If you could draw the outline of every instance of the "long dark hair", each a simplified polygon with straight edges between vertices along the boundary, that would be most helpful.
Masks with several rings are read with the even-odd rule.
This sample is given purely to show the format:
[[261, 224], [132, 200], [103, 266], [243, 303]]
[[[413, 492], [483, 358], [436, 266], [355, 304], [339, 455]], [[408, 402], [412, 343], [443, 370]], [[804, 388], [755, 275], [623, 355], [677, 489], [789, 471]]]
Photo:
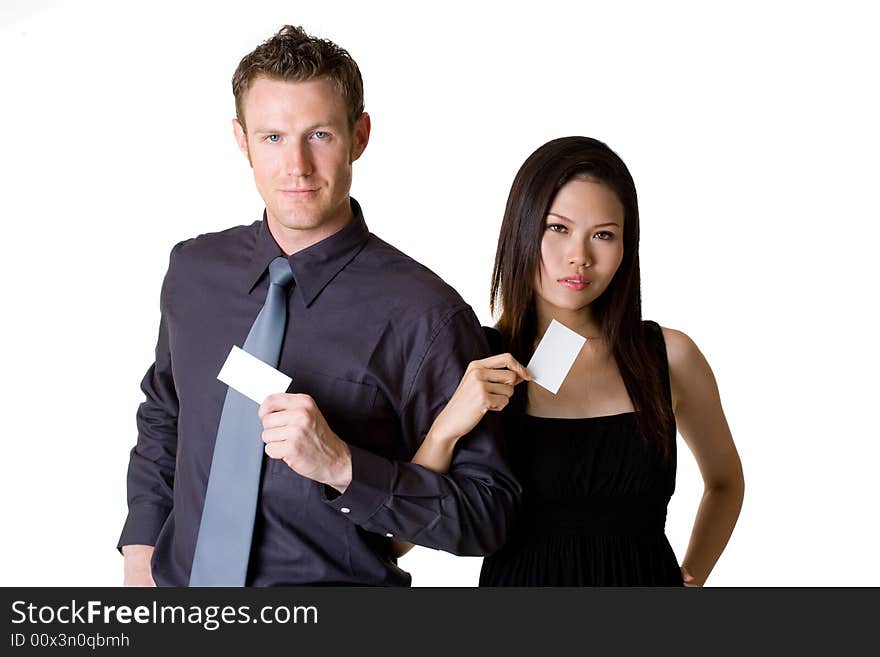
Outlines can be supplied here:
[[[519, 170], [511, 187], [499, 238], [492, 278], [490, 304], [493, 315], [500, 306], [501, 314], [497, 325], [505, 348], [524, 364], [531, 358], [537, 337], [537, 324], [534, 283], [539, 266], [546, 216], [559, 189], [575, 177], [600, 182], [615, 192], [624, 208], [623, 251], [622, 262], [607, 289], [590, 306], [600, 325], [602, 337], [610, 348], [635, 409], [638, 428], [644, 437], [658, 446], [664, 455], [668, 455], [674, 420], [667, 397], [662, 367], [648, 343], [649, 338], [641, 317], [639, 252], [639, 214], [635, 184], [624, 162], [604, 143], [588, 137], [565, 137], [548, 142], [532, 153]], [[510, 405], [525, 413], [527, 394], [525, 386], [518, 386]]]

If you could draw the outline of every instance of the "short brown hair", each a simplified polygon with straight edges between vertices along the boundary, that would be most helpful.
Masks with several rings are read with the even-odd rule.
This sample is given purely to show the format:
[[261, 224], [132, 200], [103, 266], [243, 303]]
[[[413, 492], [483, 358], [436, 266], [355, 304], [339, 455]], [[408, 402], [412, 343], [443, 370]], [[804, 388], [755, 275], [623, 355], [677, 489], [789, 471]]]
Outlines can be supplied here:
[[307, 34], [302, 27], [285, 25], [274, 36], [263, 43], [241, 60], [232, 78], [232, 85], [238, 120], [245, 129], [243, 107], [244, 97], [254, 80], [261, 77], [284, 81], [299, 82], [325, 78], [334, 83], [347, 106], [349, 124], [351, 129], [364, 110], [362, 78], [358, 66], [348, 52], [329, 40], [319, 39]]

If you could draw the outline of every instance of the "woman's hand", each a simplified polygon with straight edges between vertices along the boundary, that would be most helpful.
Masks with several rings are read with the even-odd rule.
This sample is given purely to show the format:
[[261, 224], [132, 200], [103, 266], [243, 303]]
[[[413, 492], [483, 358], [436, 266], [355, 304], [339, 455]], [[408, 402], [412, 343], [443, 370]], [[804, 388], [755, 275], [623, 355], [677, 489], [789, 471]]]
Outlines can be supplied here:
[[[448, 473], [456, 442], [474, 428], [489, 410], [500, 411], [507, 405], [516, 385], [524, 380], [532, 380], [526, 369], [510, 355], [506, 353], [470, 363], [451, 399], [434, 421], [426, 437], [411, 461], [435, 472]], [[391, 540], [391, 553], [396, 558], [405, 554], [413, 547], [411, 543], [395, 540]]]
[[702, 585], [697, 583], [693, 575], [691, 575], [685, 566], [680, 566], [684, 587], [701, 587]]
[[521, 364], [508, 353], [470, 362], [451, 399], [435, 419], [411, 462], [443, 474], [449, 471], [454, 449], [458, 440], [475, 428], [487, 411], [500, 411], [507, 405], [516, 385], [521, 382], [534, 379]]
[[440, 440], [454, 441], [470, 432], [479, 422], [487, 411], [500, 411], [507, 405], [516, 385], [520, 382], [533, 379], [525, 368], [509, 352], [484, 359], [470, 362], [454, 394], [442, 412], [437, 416], [430, 430], [430, 434]]

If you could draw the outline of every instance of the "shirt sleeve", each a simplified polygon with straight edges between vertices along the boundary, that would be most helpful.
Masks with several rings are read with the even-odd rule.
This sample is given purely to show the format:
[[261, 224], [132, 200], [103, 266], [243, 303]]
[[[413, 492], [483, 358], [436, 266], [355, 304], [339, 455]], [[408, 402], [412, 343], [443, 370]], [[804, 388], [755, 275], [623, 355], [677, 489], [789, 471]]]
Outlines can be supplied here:
[[173, 378], [167, 321], [167, 304], [172, 272], [170, 264], [162, 286], [160, 305], [161, 316], [154, 362], [140, 384], [146, 400], [139, 406], [136, 418], [138, 432], [137, 443], [131, 451], [127, 479], [128, 514], [117, 547], [120, 551], [123, 545], [135, 544], [154, 545], [161, 529], [172, 508], [177, 442], [178, 400]]
[[[497, 413], [488, 413], [473, 431], [458, 441], [448, 474], [439, 474], [410, 462], [389, 459], [351, 444], [352, 480], [345, 493], [326, 502], [366, 530], [459, 555], [481, 556], [492, 553], [502, 546], [512, 525], [521, 490], [501, 453], [500, 419]], [[470, 361], [486, 357], [489, 352], [485, 337], [475, 315], [468, 306], [451, 311], [427, 342], [425, 350], [412, 359], [406, 375], [406, 395], [401, 414], [402, 429], [420, 445], [435, 418], [452, 396]]]

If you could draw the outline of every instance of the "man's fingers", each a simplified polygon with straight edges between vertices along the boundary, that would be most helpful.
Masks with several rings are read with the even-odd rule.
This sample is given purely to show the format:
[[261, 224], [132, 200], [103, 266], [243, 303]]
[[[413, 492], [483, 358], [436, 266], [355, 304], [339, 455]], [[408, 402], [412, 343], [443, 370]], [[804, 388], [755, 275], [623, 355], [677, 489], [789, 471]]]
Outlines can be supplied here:
[[270, 458], [277, 459], [283, 458], [287, 454], [286, 443], [271, 442], [266, 444], [264, 451]]
[[289, 437], [289, 433], [285, 426], [264, 430], [261, 435], [263, 442], [268, 444], [269, 443], [280, 442], [285, 440]]
[[293, 416], [287, 409], [267, 413], [261, 418], [263, 428], [267, 430], [288, 425], [290, 424]]
[[281, 393], [277, 393], [268, 396], [259, 407], [258, 412], [258, 416], [262, 420], [267, 414], [283, 410], [290, 410], [315, 403], [309, 395], [301, 394]]
[[127, 587], [156, 587], [154, 580], [148, 576], [144, 576], [144, 577], [125, 579], [123, 585]]
[[288, 398], [293, 396], [286, 393], [278, 393], [267, 396], [258, 409], [258, 417], [262, 420], [266, 415], [289, 408], [291, 402]]

